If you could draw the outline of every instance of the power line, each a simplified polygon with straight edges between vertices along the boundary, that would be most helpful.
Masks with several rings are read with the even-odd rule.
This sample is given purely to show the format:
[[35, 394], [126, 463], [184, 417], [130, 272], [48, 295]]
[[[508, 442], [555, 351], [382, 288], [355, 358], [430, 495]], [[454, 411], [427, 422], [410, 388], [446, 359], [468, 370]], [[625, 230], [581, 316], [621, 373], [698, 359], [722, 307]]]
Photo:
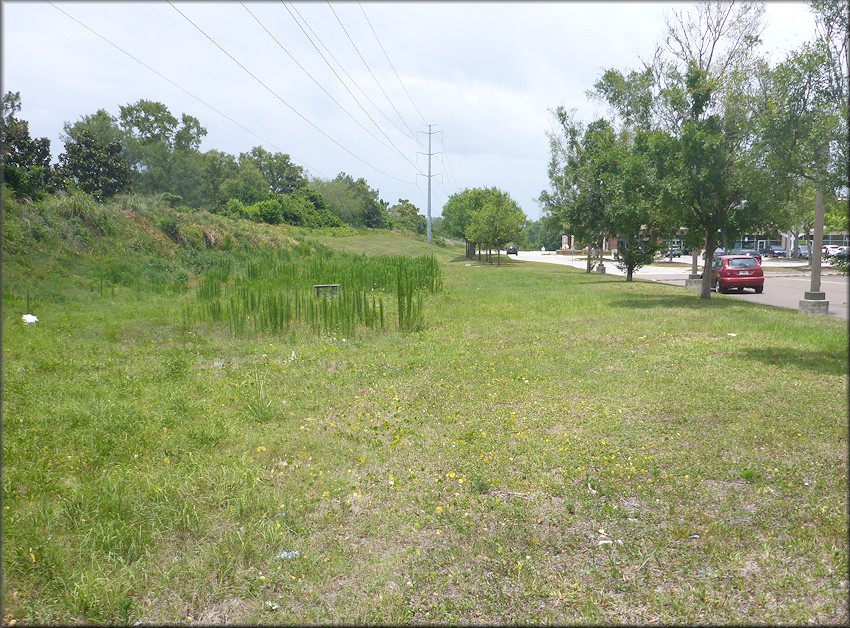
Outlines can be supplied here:
[[[418, 170], [417, 166], [398, 149], [389, 137], [375, 121], [342, 79], [327, 59], [318, 48], [315, 43], [298, 20], [294, 16], [287, 5], [281, 0], [282, 3], [308, 39], [337, 78], [371, 122], [375, 125], [376, 129], [380, 132], [402, 157]], [[293, 7], [295, 11], [304, 22], [310, 28], [303, 16]], [[327, 51], [327, 47], [319, 40], [325, 48]], [[333, 59], [342, 67], [335, 58]], [[314, 31], [310, 29], [313, 34], [315, 35]], [[315, 38], [319, 39], [317, 34]]]
[[380, 83], [363, 56], [335, 11], [328, 0], [328, 5], [360, 58], [369, 72], [378, 87], [390, 105], [411, 134], [411, 136], [415, 137], [415, 133], [413, 131], [408, 125], [388, 96]]
[[[447, 148], [445, 144], [443, 136], [441, 134], [440, 139], [443, 146], [446, 163], [450, 177], [449, 185], [452, 185], [455, 190], [459, 190], [459, 187], [450, 162]], [[453, 185], [451, 180], [454, 181]]]
[[183, 13], [169, 0], [167, 3], [229, 58], [287, 107], [325, 137], [340, 148], [361, 162], [378, 172], [403, 183], [410, 183], [383, 171], [357, 155], [326, 133], [292, 106], [236, 59], [189, 18]]
[[[312, 28], [300, 12], [294, 6], [289, 4], [298, 16], [296, 19], [290, 10], [290, 15], [301, 28], [304, 33], [323, 58], [326, 64], [331, 65], [318, 49], [310, 37], [303, 28], [298, 20], [298, 17], [310, 31], [319, 43], [333, 60], [349, 80], [381, 115], [402, 133], [406, 132], [393, 122], [370, 97], [350, 74], [324, 43], [318, 35]], [[337, 74], [337, 77], [345, 87], [345, 84]], [[415, 133], [411, 137], [415, 140]], [[286, 7], [285, 3], [281, 0], [281, 2]]]
[[362, 6], [358, 0], [358, 5], [360, 8], [362, 13], [384, 55], [411, 103], [419, 114], [422, 119], [423, 123], [427, 124], [425, 118], [418, 108], [401, 80], [397, 72], [388, 55], [382, 45], [377, 35]]
[[[46, 0], [48, 4], [93, 34], [118, 50], [138, 63], [164, 80], [188, 95], [237, 126], [259, 139], [266, 144], [284, 153], [283, 149], [277, 146], [222, 112], [199, 97], [195, 95], [159, 72], [85, 24], [48, 0]], [[322, 176], [327, 177], [323, 173], [303, 162], [301, 162], [293, 157], [293, 160], [300, 164], [309, 170], [313, 170]]]
[[329, 93], [312, 75], [308, 70], [301, 65], [298, 61], [279, 41], [241, 0], [240, 3], [249, 14], [290, 58], [336, 105], [370, 136], [390, 150], [399, 150], [387, 144], [375, 135], [358, 120]]

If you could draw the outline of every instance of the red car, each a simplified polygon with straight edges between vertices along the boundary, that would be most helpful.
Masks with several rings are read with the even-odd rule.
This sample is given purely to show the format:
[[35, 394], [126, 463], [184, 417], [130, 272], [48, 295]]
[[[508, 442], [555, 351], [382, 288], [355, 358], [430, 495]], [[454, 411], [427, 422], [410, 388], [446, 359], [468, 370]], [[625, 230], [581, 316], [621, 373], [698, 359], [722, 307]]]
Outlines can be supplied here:
[[764, 286], [764, 273], [758, 259], [744, 255], [723, 255], [713, 259], [711, 274], [712, 284], [718, 292], [725, 293], [734, 287], [742, 291], [746, 288], [753, 288], [756, 293], [762, 293]]

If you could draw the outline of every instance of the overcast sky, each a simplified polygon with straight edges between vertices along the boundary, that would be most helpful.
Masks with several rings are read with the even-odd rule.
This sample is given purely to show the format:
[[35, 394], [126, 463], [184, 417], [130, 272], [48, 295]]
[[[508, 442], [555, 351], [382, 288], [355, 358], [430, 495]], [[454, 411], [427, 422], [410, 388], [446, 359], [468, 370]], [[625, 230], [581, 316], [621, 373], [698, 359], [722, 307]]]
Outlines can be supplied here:
[[[32, 136], [50, 138], [54, 158], [64, 149], [60, 137], [64, 124], [103, 109], [118, 117], [119, 107], [145, 99], [163, 102], [175, 116], [193, 114], [208, 131], [201, 150], [218, 149], [236, 155], [258, 145], [288, 154], [311, 175], [331, 179], [340, 172], [363, 178], [390, 204], [408, 198], [425, 214], [428, 165], [428, 126], [432, 126], [432, 216], [438, 216], [448, 196], [467, 188], [495, 186], [510, 193], [531, 220], [541, 216], [536, 198], [548, 185], [546, 171], [549, 155], [546, 131], [552, 129], [551, 109], [563, 104], [588, 122], [608, 111], [584, 95], [605, 68], [638, 69], [663, 36], [665, 14], [694, 6], [688, 3], [530, 2], [219, 2], [56, 2], [3, 0], [3, 91], [20, 91], [23, 106], [19, 116], [29, 121]], [[776, 63], [790, 49], [814, 37], [814, 20], [805, 2], [769, 2], [762, 50]]]

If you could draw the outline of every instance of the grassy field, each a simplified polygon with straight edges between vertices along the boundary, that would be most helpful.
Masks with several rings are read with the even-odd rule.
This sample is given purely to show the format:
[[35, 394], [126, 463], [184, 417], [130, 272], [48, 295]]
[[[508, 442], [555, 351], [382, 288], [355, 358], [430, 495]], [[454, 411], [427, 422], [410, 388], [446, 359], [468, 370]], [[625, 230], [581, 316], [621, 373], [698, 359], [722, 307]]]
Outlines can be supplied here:
[[511, 260], [500, 267], [465, 260], [461, 251], [388, 234], [311, 237], [333, 249], [365, 254], [434, 254], [443, 266], [443, 290], [424, 299], [425, 328], [417, 333], [363, 330], [351, 337], [303, 334], [231, 336], [225, 325], [183, 325], [180, 313], [195, 291], [158, 291], [82, 282], [66, 287], [60, 272], [31, 281], [51, 284], [51, 297], [32, 301], [40, 323], [24, 326], [22, 288], [7, 285], [3, 319], [3, 593], [5, 622], [26, 623], [735, 623], [848, 623], [847, 411], [848, 333], [844, 322], [718, 297], [705, 302], [681, 288]]

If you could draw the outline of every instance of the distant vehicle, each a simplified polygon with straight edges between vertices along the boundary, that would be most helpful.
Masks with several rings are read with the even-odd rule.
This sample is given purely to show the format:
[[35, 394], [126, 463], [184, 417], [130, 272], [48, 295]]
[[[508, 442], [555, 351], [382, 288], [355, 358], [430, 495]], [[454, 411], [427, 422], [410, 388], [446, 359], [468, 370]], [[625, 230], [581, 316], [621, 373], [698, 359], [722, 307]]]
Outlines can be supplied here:
[[757, 250], [751, 249], [741, 249], [734, 253], [737, 255], [743, 255], [755, 258], [760, 264], [762, 261], [762, 256]]
[[798, 256], [801, 259], [809, 259], [810, 255], [810, 250], [808, 245], [802, 245], [797, 248], [799, 249]]
[[822, 249], [822, 254], [827, 257], [830, 257], [836, 254], [841, 247], [838, 245], [824, 245]]
[[725, 293], [734, 287], [741, 291], [745, 288], [752, 288], [757, 293], [762, 293], [764, 288], [764, 274], [761, 266], [753, 257], [740, 255], [723, 255], [713, 259], [711, 273], [711, 283], [718, 293]]
[[511, 245], [506, 248], [506, 254], [510, 255], [512, 254], [516, 256], [517, 254], [518, 256], [518, 246], [514, 245]]
[[[727, 254], [727, 251], [722, 247], [718, 247], [714, 250], [713, 257], [716, 258]], [[702, 259], [705, 259], [705, 251], [703, 251], [702, 255]]]
[[682, 250], [678, 247], [670, 247], [661, 253], [662, 257], [682, 257]]
[[846, 246], [839, 246], [836, 251], [831, 257], [833, 261], [842, 260], [846, 261], [848, 258], [848, 252], [850, 252], [850, 247]]
[[768, 247], [767, 254], [771, 257], [787, 257], [787, 252], [783, 247], [776, 245], [772, 245]]

